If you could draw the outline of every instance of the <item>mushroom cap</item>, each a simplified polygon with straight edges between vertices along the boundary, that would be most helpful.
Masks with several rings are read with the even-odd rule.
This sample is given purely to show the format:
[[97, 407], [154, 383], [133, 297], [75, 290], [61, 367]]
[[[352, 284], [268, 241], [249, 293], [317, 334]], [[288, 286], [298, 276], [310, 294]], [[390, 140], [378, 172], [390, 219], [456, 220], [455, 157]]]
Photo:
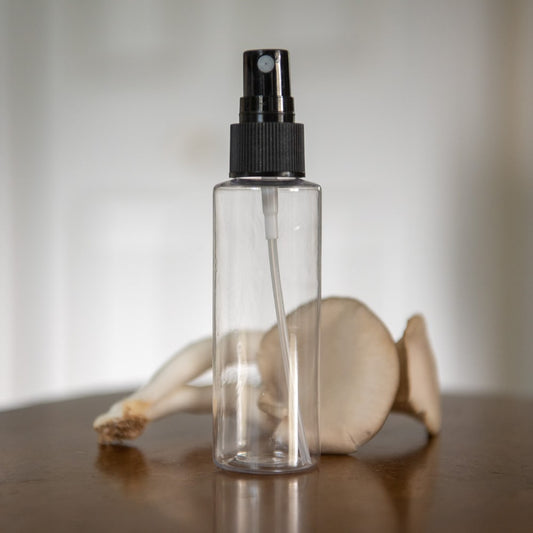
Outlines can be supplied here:
[[[342, 454], [354, 452], [380, 429], [390, 411], [397, 393], [399, 380], [399, 363], [395, 343], [388, 330], [377, 316], [358, 299], [331, 297], [321, 301], [321, 349], [319, 383], [320, 405], [320, 440], [321, 452]], [[273, 414], [283, 402], [282, 393], [270, 384], [275, 373], [280, 364], [278, 327], [274, 327], [265, 334], [261, 343], [258, 355], [259, 368], [265, 384], [261, 407]], [[299, 321], [307, 310], [312, 313], [312, 302], [297, 309], [287, 317], [290, 331], [292, 318], [299, 312]], [[305, 354], [305, 348], [298, 351]]]
[[437, 369], [435, 357], [429, 339], [425, 320], [422, 315], [418, 314], [409, 319], [403, 336], [397, 343], [398, 354], [400, 359], [401, 375], [400, 386], [394, 407], [397, 411], [402, 411], [413, 415], [424, 423], [429, 434], [433, 436], [439, 434], [441, 427], [441, 404]]

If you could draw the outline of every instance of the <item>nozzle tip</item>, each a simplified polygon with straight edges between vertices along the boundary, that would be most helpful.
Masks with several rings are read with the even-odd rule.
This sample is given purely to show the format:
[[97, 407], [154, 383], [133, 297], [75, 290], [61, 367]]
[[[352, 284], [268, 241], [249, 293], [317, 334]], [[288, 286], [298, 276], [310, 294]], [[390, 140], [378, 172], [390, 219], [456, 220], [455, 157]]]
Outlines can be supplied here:
[[247, 50], [243, 55], [243, 96], [282, 97], [291, 97], [290, 85], [288, 50], [276, 49]]

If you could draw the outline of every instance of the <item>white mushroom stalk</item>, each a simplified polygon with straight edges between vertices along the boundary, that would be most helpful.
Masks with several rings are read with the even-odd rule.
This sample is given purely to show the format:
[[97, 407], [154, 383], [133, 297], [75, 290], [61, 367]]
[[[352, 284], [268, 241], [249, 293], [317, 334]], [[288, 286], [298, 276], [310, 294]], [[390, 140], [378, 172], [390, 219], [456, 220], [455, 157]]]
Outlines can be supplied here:
[[[396, 345], [388, 330], [375, 314], [359, 301], [349, 298], [329, 298], [322, 300], [321, 315], [320, 430], [321, 453], [352, 453], [377, 433], [392, 410], [398, 410], [416, 416], [425, 424], [429, 434], [434, 435], [440, 431], [440, 399], [435, 360], [429, 342], [424, 320], [419, 314], [409, 320], [404, 336]], [[108, 412], [98, 417], [93, 424], [101, 443], [110, 443], [138, 437], [149, 422], [175, 412], [212, 412], [211, 386], [195, 386], [190, 383], [212, 366], [212, 339], [205, 339], [188, 346], [173, 356], [154, 376], [147, 384], [131, 395], [113, 405]], [[275, 326], [266, 333], [249, 332], [247, 341], [250, 350], [256, 353], [263, 384], [257, 403], [265, 425], [273, 425], [274, 437], [284, 435], [291, 420], [280, 391], [276, 389], [270, 377], [280, 361], [279, 335]], [[306, 305], [286, 316], [290, 328], [292, 313], [305, 313]], [[237, 342], [230, 334], [225, 342]]]
[[425, 321], [423, 315], [415, 315], [409, 319], [403, 337], [397, 342], [397, 347], [400, 364], [400, 383], [394, 405], [394, 410], [404, 412], [414, 416], [424, 423], [430, 436], [438, 435], [441, 428], [441, 406], [436, 362], [430, 342]]
[[198, 387], [186, 384], [202, 374], [212, 366], [212, 344], [211, 339], [207, 338], [189, 345], [177, 353], [153, 376], [149, 382], [134, 393], [111, 406], [108, 412], [97, 417], [93, 424], [94, 429], [98, 432], [100, 443], [107, 443], [136, 438], [143, 432], [148, 422], [172, 413], [181, 411], [202, 412], [210, 410], [212, 399], [211, 386]]

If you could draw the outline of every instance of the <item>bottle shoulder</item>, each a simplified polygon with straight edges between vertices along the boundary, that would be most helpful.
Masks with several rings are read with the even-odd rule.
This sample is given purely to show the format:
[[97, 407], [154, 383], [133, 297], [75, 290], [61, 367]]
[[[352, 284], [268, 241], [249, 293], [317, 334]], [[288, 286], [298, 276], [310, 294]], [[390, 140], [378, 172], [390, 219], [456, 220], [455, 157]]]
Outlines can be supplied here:
[[321, 193], [321, 186], [313, 182], [301, 178], [287, 179], [256, 179], [234, 178], [221, 182], [214, 186], [214, 192], [221, 190], [258, 190], [267, 187], [284, 188], [302, 190], [315, 190]]

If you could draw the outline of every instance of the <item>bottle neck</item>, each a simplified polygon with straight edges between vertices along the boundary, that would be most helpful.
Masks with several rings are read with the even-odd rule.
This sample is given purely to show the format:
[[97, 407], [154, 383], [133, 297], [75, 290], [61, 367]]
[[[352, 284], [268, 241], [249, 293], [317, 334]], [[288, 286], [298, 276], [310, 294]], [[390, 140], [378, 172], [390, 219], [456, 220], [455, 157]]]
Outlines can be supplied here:
[[262, 175], [264, 176], [250, 176], [245, 175], [241, 176], [237, 176], [230, 178], [233, 180], [242, 180], [262, 182], [280, 182], [284, 183], [301, 179], [301, 178], [294, 176], [287, 175], [287, 176], [280, 175], [272, 176]]

